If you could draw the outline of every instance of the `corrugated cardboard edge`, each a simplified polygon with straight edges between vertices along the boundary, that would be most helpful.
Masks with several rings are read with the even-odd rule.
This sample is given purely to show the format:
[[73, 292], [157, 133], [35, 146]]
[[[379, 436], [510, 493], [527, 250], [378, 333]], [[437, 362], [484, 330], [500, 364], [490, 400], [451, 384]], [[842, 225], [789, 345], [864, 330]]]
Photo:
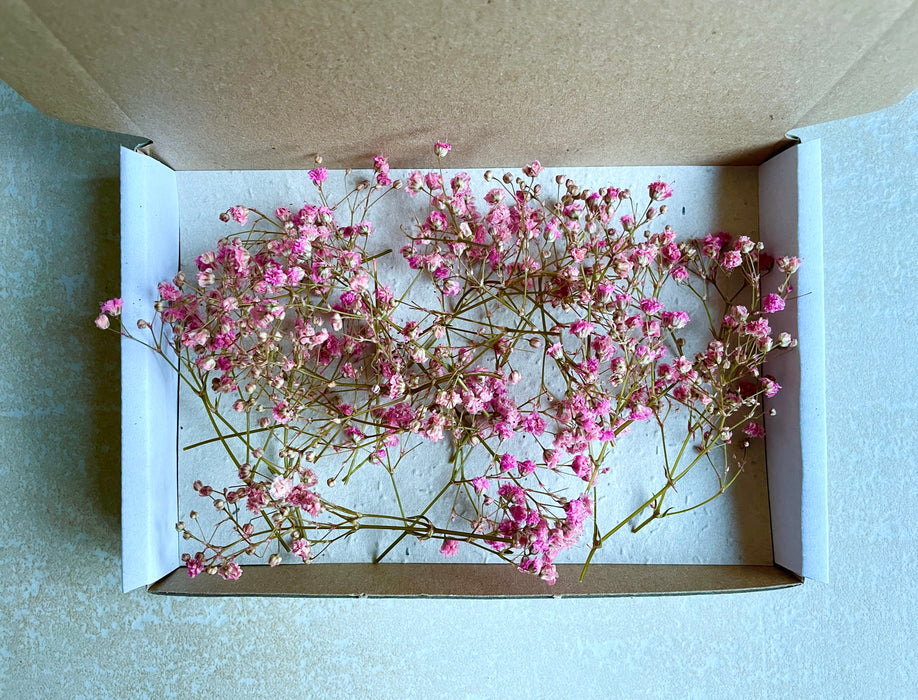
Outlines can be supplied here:
[[[799, 346], [791, 351], [775, 354], [766, 367], [767, 372], [779, 378], [784, 388], [774, 399], [766, 401], [766, 410], [775, 409], [774, 417], [766, 412], [766, 447], [774, 555], [777, 563], [805, 577], [828, 582], [827, 436], [825, 410], [825, 342], [821, 159], [820, 142], [814, 139], [786, 151], [762, 165], [759, 176], [760, 235], [773, 252], [800, 257], [803, 262], [793, 283], [798, 295], [789, 299], [786, 310], [775, 316], [774, 324], [799, 339]], [[765, 291], [772, 291], [767, 285], [777, 285], [782, 274], [777, 271], [765, 279]]]
[[[135, 341], [122, 337], [121, 349], [122, 397], [122, 589], [127, 591], [146, 585], [179, 566], [178, 541], [175, 525], [177, 518], [177, 457], [175, 437], [178, 423], [178, 376], [166, 362]], [[177, 270], [179, 257], [179, 230], [177, 192], [174, 172], [150, 157], [121, 148], [121, 274], [124, 325], [141, 338], [147, 332], [135, 329], [138, 318], [150, 319], [150, 308], [157, 297], [157, 281], [171, 279]], [[166, 436], [172, 435], [172, 450]]]
[[225, 581], [216, 576], [191, 579], [184, 568], [178, 569], [148, 588], [150, 592], [160, 594], [206, 596], [376, 597], [396, 598], [415, 597], [442, 598], [529, 598], [606, 597], [648, 595], [677, 595], [750, 591], [790, 587], [802, 583], [800, 576], [776, 566], [714, 565], [626, 565], [600, 564], [591, 566], [583, 582], [579, 581], [581, 565], [558, 565], [559, 581], [551, 587], [531, 575], [522, 575], [510, 566], [497, 564], [313, 564], [270, 567], [265, 565], [247, 566], [239, 581]]

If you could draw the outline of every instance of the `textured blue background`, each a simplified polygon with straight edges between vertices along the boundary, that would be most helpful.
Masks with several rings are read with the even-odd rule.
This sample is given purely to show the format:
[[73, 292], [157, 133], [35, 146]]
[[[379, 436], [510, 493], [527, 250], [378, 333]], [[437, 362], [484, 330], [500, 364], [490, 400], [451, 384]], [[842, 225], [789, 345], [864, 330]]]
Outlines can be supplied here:
[[93, 306], [118, 288], [118, 146], [135, 140], [54, 121], [40, 114], [0, 82], [0, 236], [0, 431], [3, 528], [0, 532], [0, 697], [189, 697], [200, 693], [256, 697], [614, 698], [618, 697], [915, 696], [918, 570], [914, 477], [916, 460], [918, 325], [918, 270], [912, 258], [918, 206], [918, 94], [883, 112], [802, 130], [804, 138], [823, 138], [831, 584], [738, 595], [603, 600], [485, 601], [244, 599], [202, 600], [119, 593], [119, 390], [117, 344], [90, 324]]

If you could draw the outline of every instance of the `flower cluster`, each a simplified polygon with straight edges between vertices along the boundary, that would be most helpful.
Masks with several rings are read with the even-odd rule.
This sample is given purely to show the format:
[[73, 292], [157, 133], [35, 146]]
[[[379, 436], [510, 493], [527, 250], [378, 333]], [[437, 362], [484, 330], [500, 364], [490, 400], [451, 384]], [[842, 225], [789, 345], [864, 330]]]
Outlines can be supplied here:
[[[203, 548], [185, 560], [190, 576], [205, 572], [238, 579], [242, 554], [265, 556], [276, 566], [284, 550], [304, 562], [356, 529], [392, 531], [395, 538], [380, 560], [405, 536], [439, 539], [446, 558], [466, 545], [479, 548], [553, 584], [557, 555], [579, 543], [591, 517], [592, 551], [627, 522], [648, 511], [636, 528], [679, 511], [663, 508], [666, 497], [696, 465], [731, 445], [740, 460], [750, 440], [763, 437], [762, 400], [781, 389], [774, 378], [761, 374], [767, 354], [796, 344], [788, 334], [772, 332], [772, 315], [784, 309], [798, 258], [772, 258], [752, 239], [720, 232], [695, 240], [681, 238], [668, 226], [655, 226], [673, 192], [665, 181], [648, 185], [646, 207], [638, 207], [630, 192], [609, 186], [590, 191], [559, 175], [552, 194], [538, 179], [543, 169], [538, 160], [523, 168], [522, 176], [484, 174], [492, 189], [479, 201], [465, 172], [447, 179], [440, 169], [392, 181], [388, 161], [380, 156], [373, 161], [373, 180], [357, 180], [336, 203], [323, 190], [329, 172], [320, 166], [309, 172], [318, 197], [295, 212], [281, 207], [271, 216], [237, 205], [219, 218], [246, 229], [198, 256], [194, 272], [160, 283], [155, 320], [139, 324], [151, 340], [135, 336], [170, 361], [201, 402], [234, 466], [233, 485], [218, 488], [198, 482], [193, 487], [220, 515], [221, 540], [179, 522], [178, 529]], [[665, 425], [677, 413], [684, 438], [676, 456], [664, 452], [661, 488], [635, 511], [604, 532], [593, 510], [596, 491], [615, 487], [605, 480], [607, 458], [634, 424]], [[374, 227], [368, 213], [379, 199], [403, 188], [412, 198], [424, 198], [424, 211], [399, 252], [435, 302], [423, 303], [379, 279], [375, 260], [393, 251], [371, 253]], [[444, 481], [415, 486], [430, 490], [430, 503], [419, 513], [404, 513], [395, 477], [399, 463], [419, 446], [443, 441], [451, 451]], [[368, 464], [390, 473], [397, 513], [366, 514], [334, 502], [319, 482], [331, 488]], [[120, 299], [104, 303], [96, 324], [103, 329], [121, 312]], [[721, 494], [741, 472], [722, 467], [712, 493]], [[703, 345], [692, 349], [685, 329], [700, 325], [710, 333]], [[761, 278], [776, 268], [782, 277], [774, 293], [762, 294]], [[693, 307], [673, 302], [674, 287], [698, 302]], [[448, 507], [443, 521], [432, 520], [437, 504]], [[436, 143], [437, 158], [448, 155], [450, 144]]]

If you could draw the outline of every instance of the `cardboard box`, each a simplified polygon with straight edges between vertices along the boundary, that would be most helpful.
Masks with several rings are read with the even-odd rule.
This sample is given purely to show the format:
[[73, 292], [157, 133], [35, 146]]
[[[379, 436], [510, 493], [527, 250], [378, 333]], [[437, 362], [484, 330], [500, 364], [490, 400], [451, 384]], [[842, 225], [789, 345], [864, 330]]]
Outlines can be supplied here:
[[457, 167], [520, 165], [537, 156], [548, 165], [671, 164], [759, 164], [760, 236], [773, 247], [806, 260], [797, 287], [810, 291], [794, 308], [801, 351], [784, 356], [781, 422], [769, 424], [768, 471], [774, 566], [597, 565], [579, 585], [579, 566], [561, 570], [559, 583], [551, 588], [504, 565], [345, 564], [248, 568], [240, 582], [188, 578], [177, 561], [176, 473], [169, 436], [177, 432], [175, 379], [152, 357], [123, 354], [123, 538], [125, 590], [147, 584], [152, 592], [221, 595], [607, 595], [745, 590], [788, 586], [827, 575], [827, 523], [821, 258], [821, 180], [818, 142], [791, 147], [790, 129], [887, 106], [908, 93], [915, 81], [913, 38], [918, 22], [915, 3], [887, 3], [882, 13], [868, 3], [722, 3], [704, 7], [667, 4], [580, 2], [538, 4], [333, 3], [296, 10], [226, 3], [217, 11], [165, 2], [83, 4], [35, 0], [4, 5], [0, 27], [0, 76], [32, 103], [52, 116], [150, 138], [149, 152], [170, 167], [138, 153], [124, 152], [122, 296], [137, 299], [176, 269], [179, 222], [173, 170], [306, 168], [318, 152], [333, 166], [362, 166], [375, 152], [387, 152], [395, 168], [433, 166], [430, 143], [441, 138], [454, 143]]
[[[560, 582], [551, 588], [502, 564], [455, 563], [366, 565], [331, 550], [332, 562], [274, 568], [247, 565], [242, 580], [229, 584], [215, 578], [190, 580], [178, 561], [182, 543], [172, 525], [200, 502], [187, 486], [195, 477], [220, 486], [226, 466], [219, 444], [203, 454], [183, 452], [184, 445], [212, 437], [207, 421], [196, 422], [194, 398], [173, 399], [181, 390], [174, 373], [146, 349], [126, 340], [122, 348], [124, 586], [130, 588], [168, 577], [151, 588], [159, 591], [233, 594], [296, 591], [301, 594], [470, 595], [601, 595], [611, 592], [716, 590], [741, 586], [787, 585], [789, 573], [773, 566], [723, 565], [736, 559], [726, 545], [732, 528], [768, 528], [769, 518], [757, 519], [756, 505], [767, 499], [764, 486], [749, 499], [732, 501], [756, 475], [744, 473], [741, 483], [704, 512], [660, 524], [659, 533], [633, 536], [623, 531], [600, 551], [599, 562], [625, 540], [636, 553], [616, 552], [618, 561], [640, 560], [670, 563], [644, 566], [593, 563], [584, 584], [578, 583], [579, 564], [562, 564]], [[125, 300], [125, 324], [130, 328], [137, 317], [148, 317], [158, 281], [173, 276], [181, 253], [184, 268], [219, 236], [238, 227], [219, 224], [214, 213], [240, 197], [263, 211], [313, 191], [304, 171], [177, 172], [145, 154], [122, 150], [122, 295]], [[752, 223], [771, 249], [820, 260], [819, 142], [791, 148], [759, 168], [653, 168], [680, 183], [671, 206], [700, 210], [677, 218], [677, 230], [698, 230], [687, 222], [709, 220], [708, 210], [752, 208]], [[797, 328], [798, 305], [792, 301], [776, 322], [801, 338], [801, 350], [783, 358], [788, 366], [772, 370], [786, 385], [773, 404], [789, 427], [771, 429], [772, 443], [768, 447], [772, 523], [793, 525], [775, 536], [775, 555], [767, 538], [767, 561], [777, 561], [792, 572], [825, 578], [824, 480], [815, 488], [801, 483], [802, 474], [825, 462], [815, 439], [809, 447], [783, 438], [796, 428], [811, 438], [823, 429], [794, 404], [804, 390], [799, 374], [810, 384], [821, 379], [821, 317]], [[628, 186], [653, 176], [639, 168], [609, 169], [565, 169], [580, 182], [591, 180]], [[799, 283], [808, 293], [803, 298], [821, 313], [821, 271], [818, 264], [802, 272]], [[654, 455], [629, 435], [619, 447], [627, 458], [653, 463]], [[398, 249], [399, 240], [376, 240], [376, 236], [399, 235], [396, 226], [385, 226], [376, 215], [375, 249]], [[404, 221], [408, 197], [389, 199]], [[805, 488], [817, 495], [805, 510], [797, 504]], [[722, 566], [675, 565], [671, 562], [712, 560]], [[362, 501], [349, 501], [350, 507], [385, 513]], [[816, 367], [815, 371], [793, 372], [800, 361]], [[742, 551], [740, 561], [760, 561], [762, 557]], [[818, 533], [805, 547], [800, 536], [805, 531]], [[736, 195], [745, 201], [737, 206], [722, 200]], [[379, 270], [384, 278], [395, 279], [397, 264], [392, 271]], [[698, 527], [723, 535], [696, 536]], [[365, 553], [355, 560], [369, 562], [373, 555]], [[419, 561], [418, 552], [401, 560]], [[480, 181], [480, 172], [471, 171], [473, 182]], [[218, 466], [206, 472], [212, 458]], [[177, 454], [164, 446], [177, 444]], [[796, 443], [798, 454], [786, 450]], [[346, 486], [349, 495], [359, 485]], [[744, 510], [734, 517], [730, 509]]]

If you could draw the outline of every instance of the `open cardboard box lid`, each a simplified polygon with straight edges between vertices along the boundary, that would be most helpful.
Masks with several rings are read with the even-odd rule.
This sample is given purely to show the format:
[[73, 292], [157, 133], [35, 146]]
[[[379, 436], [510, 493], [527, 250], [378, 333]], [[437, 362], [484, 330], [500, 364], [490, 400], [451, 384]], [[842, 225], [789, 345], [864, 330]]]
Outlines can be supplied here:
[[789, 143], [785, 135], [794, 128], [882, 108], [904, 97], [918, 82], [918, 5], [912, 0], [856, 2], [834, 0], [702, 3], [581, 0], [527, 3], [484, 0], [456, 3], [413, 1], [369, 3], [347, 0], [298, 6], [233, 0], [213, 4], [143, 1], [6, 0], [0, 9], [0, 76], [31, 103], [53, 117], [151, 139], [155, 155], [177, 170], [303, 168], [320, 152], [330, 167], [363, 166], [368, 156], [385, 153], [396, 168], [433, 166], [432, 142], [445, 139], [455, 145], [451, 166], [464, 167], [516, 166], [537, 157], [548, 165], [758, 164]]
[[[134, 8], [129, 1], [78, 5], [52, 0], [8, 0], [0, 10], [0, 76], [34, 105], [55, 117], [150, 138], [154, 154], [176, 170], [310, 168], [313, 154], [322, 153], [330, 166], [363, 166], [368, 155], [386, 152], [395, 167], [432, 165], [431, 142], [445, 138], [455, 145], [450, 164], [459, 167], [518, 165], [537, 157], [548, 165], [758, 164], [792, 142], [784, 135], [792, 128], [887, 106], [910, 92], [918, 75], [918, 57], [910, 40], [918, 33], [918, 5], [912, 2], [887, 3], [884, 8], [777, 2], [766, 7], [681, 5], [579, 1], [522, 6], [476, 2], [440, 7], [427, 2], [362, 5], [349, 0], [298, 11], [224, 3], [215, 11], [152, 0]], [[794, 585], [812, 566], [824, 573], [825, 527], [802, 535], [822, 548], [815, 564], [806, 565], [799, 513], [807, 508], [796, 491], [789, 506], [798, 515], [774, 539], [790, 543], [791, 552], [775, 552], [776, 567], [726, 566], [599, 565], [589, 585], [547, 589], [505, 567], [475, 567], [443, 577], [442, 567], [343, 565], [284, 567], [284, 574], [250, 566], [243, 589], [214, 580], [202, 591], [178, 569], [150, 589], [166, 593], [372, 595], [594, 595], [742, 590]], [[807, 243], [821, 257], [821, 198], [799, 184], [819, 181], [819, 145], [769, 162], [760, 181], [760, 206], [781, 202], [786, 219], [774, 223], [794, 236], [810, 227], [820, 235]], [[151, 211], [163, 203], [149, 192], [138, 191]], [[145, 241], [155, 246], [166, 238], [145, 232]], [[825, 495], [824, 471], [813, 491]], [[796, 415], [808, 409], [802, 393]], [[812, 306], [821, 320], [821, 296]], [[821, 363], [821, 336], [813, 355]]]

